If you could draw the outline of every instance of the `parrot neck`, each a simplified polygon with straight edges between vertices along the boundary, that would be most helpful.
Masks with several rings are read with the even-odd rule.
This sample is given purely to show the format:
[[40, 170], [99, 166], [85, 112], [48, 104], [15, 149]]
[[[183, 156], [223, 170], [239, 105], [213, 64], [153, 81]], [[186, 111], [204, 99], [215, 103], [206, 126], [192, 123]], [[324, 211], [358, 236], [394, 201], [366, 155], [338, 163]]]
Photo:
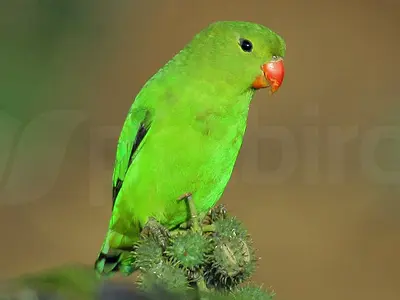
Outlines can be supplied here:
[[157, 72], [154, 77], [158, 81], [163, 82], [167, 85], [174, 86], [178, 86], [184, 93], [187, 88], [192, 91], [201, 91], [202, 95], [209, 94], [208, 96], [217, 95], [222, 99], [226, 99], [228, 105], [232, 105], [228, 99], [242, 99], [249, 104], [256, 91], [252, 88], [253, 79], [248, 82], [243, 79], [243, 74], [239, 74], [227, 71], [228, 67], [214, 65], [211, 59], [206, 62], [198, 62], [199, 58], [190, 51], [180, 51]]
[[247, 118], [250, 103], [256, 91], [249, 84], [243, 84], [243, 81], [232, 74], [227, 73], [223, 68], [217, 68], [207, 65], [195, 65], [190, 61], [185, 60], [180, 53], [177, 55], [155, 74], [144, 86], [138, 98], [152, 99], [158, 102], [156, 99], [165, 99], [157, 104], [164, 107], [163, 111], [173, 110], [182, 115], [186, 115], [191, 112], [196, 115], [199, 111], [207, 111], [217, 116], [230, 116], [238, 118]]

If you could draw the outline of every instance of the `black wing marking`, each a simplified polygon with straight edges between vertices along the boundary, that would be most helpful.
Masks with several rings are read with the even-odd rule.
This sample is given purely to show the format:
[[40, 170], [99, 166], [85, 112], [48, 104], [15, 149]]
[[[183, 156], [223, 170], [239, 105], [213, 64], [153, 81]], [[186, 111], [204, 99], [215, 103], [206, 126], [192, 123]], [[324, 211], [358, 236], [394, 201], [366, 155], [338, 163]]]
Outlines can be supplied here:
[[[129, 161], [128, 165], [126, 169], [128, 170], [130, 165], [131, 165], [135, 154], [144, 138], [148, 132], [149, 130], [149, 126], [146, 126], [145, 122], [142, 122], [140, 125], [135, 137], [134, 143], [133, 143], [129, 159]], [[118, 178], [115, 186], [113, 186], [112, 193], [112, 202], [113, 202], [112, 206], [113, 208], [118, 194], [122, 186], [123, 182], [124, 181], [119, 178]]]

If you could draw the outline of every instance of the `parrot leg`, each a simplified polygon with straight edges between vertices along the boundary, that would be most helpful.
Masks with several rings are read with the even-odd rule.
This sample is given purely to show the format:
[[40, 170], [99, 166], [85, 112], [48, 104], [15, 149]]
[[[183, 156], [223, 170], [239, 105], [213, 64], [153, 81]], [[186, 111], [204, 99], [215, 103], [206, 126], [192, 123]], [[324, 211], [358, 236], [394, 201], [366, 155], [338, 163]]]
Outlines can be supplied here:
[[[192, 220], [190, 220], [180, 224], [179, 227], [181, 229], [186, 230], [190, 228], [191, 226]], [[199, 213], [197, 218], [200, 222], [200, 220], [204, 220], [207, 215], [206, 213]]]
[[207, 213], [203, 213], [197, 214], [196, 209], [192, 200], [192, 193], [187, 193], [177, 199], [180, 200], [186, 200], [188, 205], [191, 217], [189, 221], [180, 224], [179, 229], [186, 230], [192, 227], [194, 231], [203, 232], [215, 232], [215, 227], [212, 223], [220, 219], [224, 219], [227, 215], [227, 211], [224, 205], [222, 204], [212, 208]]
[[[199, 217], [193, 201], [192, 200], [192, 193], [187, 193], [177, 199], [180, 201], [181, 200], [186, 200], [187, 205], [188, 205], [190, 216], [190, 226], [194, 232], [198, 232], [202, 233], [202, 231], [199, 220]], [[187, 224], [188, 225], [186, 221], [186, 226], [187, 227], [188, 227]], [[185, 223], [182, 225], [185, 226]]]
[[155, 219], [152, 217], [150, 217], [146, 224], [143, 228], [141, 234], [145, 236], [153, 236], [156, 240], [161, 246], [164, 250], [167, 247], [170, 236], [170, 234], [168, 230], [163, 226]]

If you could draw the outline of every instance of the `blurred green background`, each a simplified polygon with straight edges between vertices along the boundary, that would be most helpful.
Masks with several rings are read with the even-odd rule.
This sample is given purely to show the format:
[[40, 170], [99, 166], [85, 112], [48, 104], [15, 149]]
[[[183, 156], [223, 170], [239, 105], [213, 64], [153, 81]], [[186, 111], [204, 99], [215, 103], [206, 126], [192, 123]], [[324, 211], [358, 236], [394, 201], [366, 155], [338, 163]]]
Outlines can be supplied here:
[[[212, 21], [227, 19], [247, 20], [265, 24], [281, 34], [287, 40], [286, 78], [281, 90], [271, 99], [265, 91], [259, 92], [252, 106], [246, 139], [231, 182], [222, 200], [249, 228], [261, 258], [255, 281], [273, 286], [278, 294], [277, 299], [399, 299], [400, 266], [399, 137], [400, 112], [398, 82], [400, 19], [400, 3], [392, 0], [372, 1], [351, 0], [345, 1], [311, 0], [306, 3], [292, 0], [273, 2], [257, 0], [239, 1], [186, 1], [180, 0], [150, 1], [62, 1], [1, 1], [0, 8], [0, 234], [0, 278], [8, 278], [24, 273], [72, 262], [93, 264], [105, 233], [111, 208], [110, 181], [117, 137], [132, 100], [145, 81], [201, 29]], [[279, 126], [288, 132], [293, 142], [284, 149], [278, 141], [264, 138], [269, 126]], [[391, 125], [391, 138], [372, 146], [373, 136], [386, 137], [376, 131]], [[282, 161], [289, 162], [282, 174], [274, 173]], [[349, 139], [341, 152], [340, 142]]]

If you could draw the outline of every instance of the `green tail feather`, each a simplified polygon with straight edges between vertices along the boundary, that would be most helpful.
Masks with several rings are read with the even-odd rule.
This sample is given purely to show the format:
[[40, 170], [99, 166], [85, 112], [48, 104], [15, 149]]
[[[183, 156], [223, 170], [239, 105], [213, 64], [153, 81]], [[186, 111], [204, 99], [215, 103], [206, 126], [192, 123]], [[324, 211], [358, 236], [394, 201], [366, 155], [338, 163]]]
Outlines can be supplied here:
[[119, 269], [118, 264], [119, 266], [119, 254], [110, 256], [101, 252], [95, 263], [94, 267], [96, 272], [99, 277], [110, 277], [114, 275]]
[[95, 271], [99, 277], [111, 277], [118, 272], [125, 276], [131, 275], [135, 270], [133, 266], [133, 261], [131, 253], [123, 251], [118, 252], [120, 253], [108, 253], [100, 252], [100, 253], [94, 265]]
[[133, 258], [132, 251], [128, 251], [120, 249], [113, 249], [109, 247], [108, 239], [111, 237], [107, 235], [97, 259], [95, 260], [94, 268], [96, 272], [99, 277], [110, 277], [114, 275], [118, 272], [125, 276], [129, 276], [131, 274], [135, 271], [133, 264], [134, 259]]
[[[132, 253], [135, 244], [139, 238], [139, 233], [130, 237], [109, 229], [108, 231], [102, 245], [99, 255], [94, 264], [94, 269], [99, 277], [110, 277], [114, 275], [118, 272], [125, 276], [131, 275], [136, 269], [133, 268], [134, 258]], [[114, 246], [110, 248], [110, 244]], [[135, 231], [136, 227], [132, 229]]]

